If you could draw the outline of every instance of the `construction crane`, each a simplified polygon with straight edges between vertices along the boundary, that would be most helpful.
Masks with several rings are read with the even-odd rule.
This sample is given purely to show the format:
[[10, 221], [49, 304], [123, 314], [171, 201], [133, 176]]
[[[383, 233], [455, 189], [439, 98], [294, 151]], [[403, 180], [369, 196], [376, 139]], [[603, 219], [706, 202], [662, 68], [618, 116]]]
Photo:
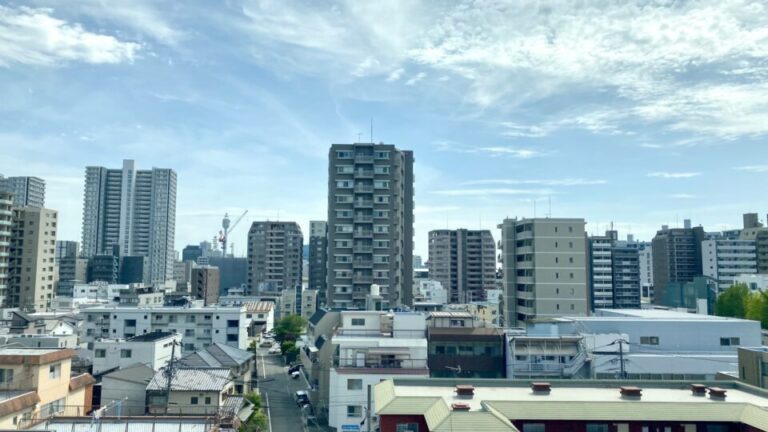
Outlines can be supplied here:
[[248, 212], [246, 209], [234, 223], [230, 224], [230, 220], [226, 212], [222, 222], [222, 229], [219, 233], [219, 237], [218, 241], [221, 243], [222, 249], [222, 256], [226, 258], [227, 250], [228, 234], [241, 222], [244, 217]]

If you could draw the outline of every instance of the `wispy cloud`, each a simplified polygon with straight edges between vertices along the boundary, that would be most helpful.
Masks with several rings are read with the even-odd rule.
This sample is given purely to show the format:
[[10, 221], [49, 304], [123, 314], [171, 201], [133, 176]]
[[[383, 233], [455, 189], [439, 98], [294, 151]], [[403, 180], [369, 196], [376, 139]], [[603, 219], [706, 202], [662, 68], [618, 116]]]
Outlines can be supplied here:
[[50, 65], [69, 62], [104, 63], [113, 63], [132, 62], [140, 49], [140, 45], [132, 42], [123, 42], [112, 36], [90, 32], [78, 23], [70, 23], [54, 17], [52, 9], [23, 7], [15, 8], [0, 6], [0, 66], [9, 66], [13, 64]]
[[478, 146], [474, 147], [456, 143], [449, 141], [438, 141], [434, 143], [438, 151], [452, 152], [474, 154], [483, 154], [495, 157], [503, 156], [521, 159], [527, 159], [546, 156], [550, 153], [533, 148], [524, 148], [509, 146]]
[[406, 85], [410, 86], [414, 85], [425, 78], [426, 78], [427, 74], [423, 72], [420, 72], [406, 81]]
[[735, 170], [752, 172], [761, 173], [768, 172], [768, 165], [747, 165], [749, 166], [744, 166], [734, 167]]
[[556, 186], [571, 186], [594, 185], [608, 184], [607, 180], [603, 180], [599, 179], [595, 180], [578, 178], [564, 178], [562, 179], [488, 179], [468, 181], [461, 184], [466, 185], [491, 185], [495, 184], [502, 185], [533, 185]]
[[398, 68], [398, 69], [391, 71], [386, 80], [388, 82], [393, 82], [397, 81], [401, 78], [405, 71], [403, 68]]
[[669, 198], [678, 199], [692, 199], [696, 197], [696, 196], [692, 194], [682, 193], [675, 193], [677, 194], [672, 194], [668, 195]]
[[523, 189], [501, 188], [467, 188], [465, 189], [451, 189], [434, 191], [433, 193], [440, 195], [453, 196], [482, 196], [505, 195], [535, 195], [544, 196], [553, 194], [554, 191], [550, 189]]
[[668, 179], [672, 179], [693, 178], [702, 174], [698, 172], [651, 172], [646, 175], [649, 177], [655, 177]]

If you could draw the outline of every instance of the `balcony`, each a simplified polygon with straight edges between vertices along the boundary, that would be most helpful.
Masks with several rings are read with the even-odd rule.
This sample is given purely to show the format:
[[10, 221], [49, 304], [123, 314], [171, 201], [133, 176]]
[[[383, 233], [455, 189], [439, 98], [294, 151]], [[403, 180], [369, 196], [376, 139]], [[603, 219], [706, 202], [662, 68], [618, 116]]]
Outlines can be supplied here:
[[372, 253], [373, 251], [373, 247], [369, 245], [355, 245], [353, 248], [353, 252], [356, 253]]
[[373, 261], [371, 260], [354, 260], [353, 263], [353, 268], [372, 268], [373, 266]]
[[374, 176], [374, 171], [372, 170], [355, 170], [354, 173], [354, 177], [357, 178], [373, 178]]
[[[335, 356], [333, 360], [334, 367], [339, 368], [350, 368], [348, 372], [363, 373], [363, 369], [388, 370], [384, 373], [412, 374], [424, 374], [429, 372], [426, 366], [426, 359], [411, 359], [407, 348], [387, 348], [383, 349], [370, 349], [364, 356], [352, 357], [343, 357]], [[398, 371], [390, 371], [393, 369]]]
[[370, 275], [354, 275], [353, 278], [353, 283], [360, 284], [371, 284], [372, 282], [372, 276]]
[[357, 154], [359, 155], [355, 155], [354, 159], [355, 163], [373, 163], [374, 159], [373, 160], [373, 155], [367, 155]]
[[372, 223], [373, 221], [373, 217], [369, 215], [355, 215], [354, 218], [354, 222], [357, 223]]
[[[571, 360], [561, 364], [559, 360], [533, 363], [529, 362], [514, 362], [512, 367], [515, 378], [522, 378], [528, 376], [534, 377], [541, 376], [564, 377], [566, 378], [572, 376], [582, 368], [586, 359], [586, 352], [581, 351]], [[555, 354], [554, 356], [557, 360], [561, 355]]]
[[355, 230], [357, 231], [353, 231], [353, 237], [358, 238], [372, 238], [373, 236], [373, 231], [369, 230]]
[[353, 202], [353, 206], [359, 208], [373, 208], [373, 200], [356, 200]]

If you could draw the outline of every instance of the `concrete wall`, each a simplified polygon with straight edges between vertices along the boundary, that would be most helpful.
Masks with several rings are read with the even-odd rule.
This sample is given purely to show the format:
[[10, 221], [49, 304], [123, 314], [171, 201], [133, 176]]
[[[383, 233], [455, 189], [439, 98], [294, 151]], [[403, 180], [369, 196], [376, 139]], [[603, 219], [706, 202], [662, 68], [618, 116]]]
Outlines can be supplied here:
[[111, 378], [107, 375], [102, 380], [101, 406], [103, 406], [116, 401], [126, 399], [123, 403], [122, 414], [128, 416], [137, 416], [145, 414], [146, 398], [146, 384], [133, 383], [118, 379]]

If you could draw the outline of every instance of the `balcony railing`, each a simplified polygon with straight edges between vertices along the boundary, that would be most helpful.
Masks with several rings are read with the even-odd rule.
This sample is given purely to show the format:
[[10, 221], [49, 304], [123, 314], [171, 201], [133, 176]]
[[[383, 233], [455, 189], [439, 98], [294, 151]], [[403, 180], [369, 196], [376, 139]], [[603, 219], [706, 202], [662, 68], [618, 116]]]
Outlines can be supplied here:
[[427, 359], [394, 359], [381, 356], [366, 356], [365, 358], [351, 357], [343, 357], [335, 356], [333, 363], [334, 367], [341, 368], [370, 369], [410, 369], [420, 371], [427, 371]]
[[373, 163], [373, 155], [355, 155], [354, 160], [357, 163]]
[[369, 185], [363, 185], [359, 184], [354, 186], [354, 192], [361, 193], [372, 193], [374, 189], [373, 186]]
[[353, 283], [368, 284], [372, 283], [372, 276], [370, 275], [354, 275], [353, 278]]
[[356, 253], [371, 253], [373, 252], [373, 248], [372, 246], [364, 245], [355, 245], [353, 248], [353, 252]]
[[354, 177], [357, 178], [371, 178], [375, 175], [373, 170], [355, 170], [354, 173]]

